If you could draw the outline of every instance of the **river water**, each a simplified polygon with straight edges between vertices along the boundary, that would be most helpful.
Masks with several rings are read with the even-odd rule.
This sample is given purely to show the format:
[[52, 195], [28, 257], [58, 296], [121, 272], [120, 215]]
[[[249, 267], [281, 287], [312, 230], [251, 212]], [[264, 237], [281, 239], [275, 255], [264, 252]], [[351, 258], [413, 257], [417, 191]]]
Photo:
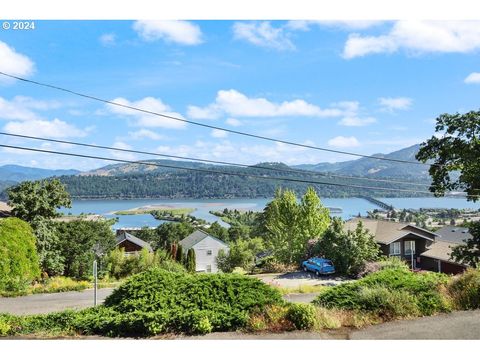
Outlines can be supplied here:
[[[212, 210], [222, 210], [226, 208], [231, 209], [261, 211], [271, 199], [219, 199], [197, 200], [139, 199], [130, 199], [126, 200], [74, 200], [72, 209], [61, 209], [66, 214], [70, 213], [75, 215], [84, 214], [99, 214], [109, 218], [118, 218], [118, 222], [112, 228], [155, 227], [163, 222], [154, 219], [150, 214], [136, 215], [112, 215], [114, 211], [131, 209], [151, 205], [164, 205], [179, 208], [195, 208], [193, 216], [204, 219], [210, 222], [218, 221], [225, 225], [215, 216], [208, 212]], [[380, 200], [397, 208], [409, 208], [413, 209], [426, 208], [456, 208], [460, 209], [469, 208], [476, 209], [480, 208], [480, 203], [473, 203], [460, 198], [389, 198]], [[340, 217], [346, 220], [359, 214], [363, 215], [378, 207], [366, 200], [358, 198], [323, 198], [322, 203], [329, 207], [341, 208], [343, 212], [331, 214]]]

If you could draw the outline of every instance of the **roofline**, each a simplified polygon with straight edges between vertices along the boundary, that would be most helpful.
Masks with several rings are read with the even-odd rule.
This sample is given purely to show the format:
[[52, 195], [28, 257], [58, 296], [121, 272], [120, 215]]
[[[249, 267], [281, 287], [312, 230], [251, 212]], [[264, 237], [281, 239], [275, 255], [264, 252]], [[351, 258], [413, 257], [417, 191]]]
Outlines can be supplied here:
[[128, 241], [136, 245], [142, 247], [140, 248], [145, 248], [150, 250], [153, 251], [153, 249], [150, 244], [147, 243], [148, 246], [144, 247], [131, 241], [131, 240], [124, 238], [126, 239], [124, 239], [116, 244], [117, 246], [126, 241]]
[[407, 234], [400, 236], [392, 240], [390, 240], [387, 242], [378, 242], [383, 244], [388, 245], [403, 238], [404, 237], [410, 234], [412, 234], [427, 240], [434, 242], [435, 240], [419, 234], [412, 232], [408, 232]]
[[[225, 242], [212, 235], [205, 231], [200, 229], [196, 229], [193, 233], [189, 235], [185, 238], [179, 241], [179, 243], [184, 240], [189, 236], [198, 231], [206, 235], [207, 238], [207, 236], [212, 238], [226, 246], [229, 247], [229, 245]], [[199, 240], [192, 244], [190, 248], [191, 248], [195, 245], [201, 241], [205, 239], [206, 238], [203, 238]]]
[[[425, 229], [415, 225], [413, 225], [406, 223], [406, 224], [402, 229], [408, 226], [410, 226], [420, 230], [424, 232], [430, 233], [431, 234], [435, 236], [433, 237], [440, 236], [435, 233], [431, 231]], [[403, 224], [405, 224], [404, 222]]]
[[449, 260], [445, 260], [440, 258], [436, 256], [424, 255], [424, 253], [420, 253], [422, 254], [418, 254], [421, 256], [437, 260], [449, 263], [455, 265], [461, 266], [467, 268], [465, 267], [469, 267], [469, 265], [456, 262]]

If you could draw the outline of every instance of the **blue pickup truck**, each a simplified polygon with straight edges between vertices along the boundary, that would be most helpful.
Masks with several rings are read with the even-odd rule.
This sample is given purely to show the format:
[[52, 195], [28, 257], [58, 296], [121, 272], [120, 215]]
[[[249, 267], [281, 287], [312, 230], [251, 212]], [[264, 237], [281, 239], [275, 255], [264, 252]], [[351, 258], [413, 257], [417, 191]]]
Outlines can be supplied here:
[[320, 275], [331, 274], [335, 273], [335, 268], [331, 260], [320, 258], [318, 258], [314, 257], [302, 262], [302, 267], [305, 272], [310, 271], [316, 273], [314, 274], [318, 276]]

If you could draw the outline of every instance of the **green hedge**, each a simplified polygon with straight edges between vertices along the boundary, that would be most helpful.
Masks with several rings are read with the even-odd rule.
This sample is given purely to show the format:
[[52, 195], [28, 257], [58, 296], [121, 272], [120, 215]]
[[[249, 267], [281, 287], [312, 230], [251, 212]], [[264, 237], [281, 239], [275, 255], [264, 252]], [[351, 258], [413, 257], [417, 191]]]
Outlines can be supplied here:
[[211, 274], [195, 275], [184, 273], [174, 273], [155, 268], [133, 276], [112, 293], [106, 300], [104, 305], [80, 311], [70, 311], [45, 315], [23, 316], [0, 315], [0, 331], [11, 335], [18, 334], [69, 332], [91, 335], [142, 337], [166, 333], [185, 333], [202, 334], [213, 331], [231, 331], [245, 326], [252, 312], [264, 310], [268, 305], [284, 305], [284, 301], [278, 291], [256, 279], [240, 275], [226, 274]]
[[450, 303], [441, 290], [447, 284], [449, 279], [447, 275], [429, 272], [415, 273], [405, 269], [387, 269], [389, 268], [368, 275], [355, 282], [343, 284], [326, 289], [314, 300], [314, 304], [329, 308], [337, 308], [373, 312], [387, 319], [423, 315], [429, 315], [440, 312], [451, 311]]
[[30, 225], [24, 221], [16, 218], [7, 218], [0, 221], [0, 291], [23, 291], [40, 273], [36, 248], [36, 240]]

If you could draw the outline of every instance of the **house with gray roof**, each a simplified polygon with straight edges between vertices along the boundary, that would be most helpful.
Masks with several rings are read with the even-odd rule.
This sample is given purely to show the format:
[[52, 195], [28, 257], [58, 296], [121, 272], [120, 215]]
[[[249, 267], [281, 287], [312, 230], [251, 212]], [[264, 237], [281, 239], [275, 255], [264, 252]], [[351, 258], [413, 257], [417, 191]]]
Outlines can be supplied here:
[[451, 259], [451, 252], [456, 246], [466, 243], [464, 241], [472, 238], [468, 228], [455, 226], [445, 226], [435, 232], [437, 237], [435, 243], [430, 246], [427, 251], [421, 254], [423, 259], [423, 268], [430, 270], [435, 270], [439, 272], [451, 273], [455, 274], [464, 271], [467, 265], [456, 262]]
[[227, 252], [229, 251], [229, 247], [225, 242], [201, 230], [197, 230], [179, 242], [182, 247], [184, 252], [187, 253], [189, 249], [193, 249], [195, 251], [196, 263], [196, 272], [216, 273], [218, 270], [216, 259], [220, 250]]
[[446, 236], [452, 234], [452, 229], [442, 229], [435, 233], [414, 225], [407, 223], [365, 218], [355, 218], [345, 222], [345, 229], [354, 231], [358, 223], [362, 222], [363, 226], [373, 234], [376, 242], [380, 245], [380, 249], [383, 255], [391, 257], [397, 257], [404, 260], [409, 263], [412, 268], [456, 274], [464, 271], [466, 266], [462, 264], [457, 263], [450, 259], [452, 247], [456, 246], [461, 243], [460, 238], [470, 234], [461, 233], [466, 228], [458, 228], [454, 232], [455, 236]]
[[143, 240], [125, 231], [121, 231], [116, 237], [117, 245], [118, 248], [123, 248], [126, 254], [129, 254], [141, 251], [141, 250], [146, 249], [150, 252], [153, 252], [151, 245]]

